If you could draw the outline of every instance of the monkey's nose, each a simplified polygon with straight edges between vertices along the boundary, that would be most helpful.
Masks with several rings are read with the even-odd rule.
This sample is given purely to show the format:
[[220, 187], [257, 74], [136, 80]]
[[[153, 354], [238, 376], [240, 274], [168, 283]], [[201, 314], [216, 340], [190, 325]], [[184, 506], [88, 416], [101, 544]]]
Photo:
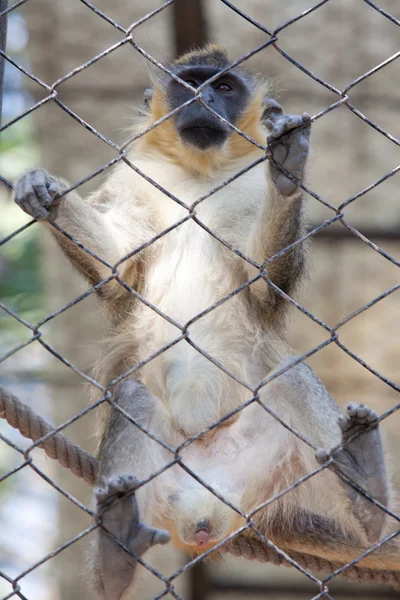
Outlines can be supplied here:
[[202, 93], [204, 102], [209, 105], [213, 103], [214, 102], [213, 93], [209, 88], [206, 88]]

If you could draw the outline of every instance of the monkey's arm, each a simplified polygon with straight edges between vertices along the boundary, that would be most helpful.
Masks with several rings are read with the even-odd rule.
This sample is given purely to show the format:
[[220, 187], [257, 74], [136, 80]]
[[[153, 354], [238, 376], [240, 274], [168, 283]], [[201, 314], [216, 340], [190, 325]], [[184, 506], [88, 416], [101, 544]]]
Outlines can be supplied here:
[[[15, 202], [28, 214], [44, 223], [53, 235], [64, 252], [78, 271], [94, 286], [111, 275], [111, 269], [82, 249], [52, 225], [50, 221], [54, 222], [93, 252], [113, 266], [127, 251], [119, 245], [119, 241], [122, 237], [118, 227], [107, 215], [94, 206], [86, 202], [73, 190], [64, 197], [58, 198], [69, 187], [68, 183], [51, 175], [44, 170], [35, 170], [27, 173], [18, 180], [15, 186]], [[117, 282], [113, 281], [99, 288], [99, 296], [119, 295], [127, 293]]]
[[[126, 590], [133, 591], [137, 584], [139, 577], [136, 559], [115, 542], [106, 532], [110, 533], [139, 558], [153, 545], [167, 543], [171, 537], [167, 531], [155, 529], [140, 522], [141, 518], [151, 523], [154, 498], [152, 481], [133, 493], [138, 486], [138, 480], [143, 480], [159, 469], [162, 464], [155, 464], [159, 455], [157, 444], [116, 409], [112, 410], [103, 441], [100, 456], [98, 478], [98, 486], [95, 490], [98, 515], [103, 525], [96, 532], [92, 561], [93, 585], [102, 600], [121, 600]], [[143, 426], [148, 427], [154, 408], [154, 400], [145, 387], [137, 381], [125, 380], [118, 387], [114, 400], [117, 404]]]
[[[303, 190], [278, 168], [281, 166], [298, 180], [302, 182], [309, 149], [309, 142], [311, 125], [309, 115], [305, 113], [301, 116], [284, 114], [279, 104], [269, 99], [264, 114], [266, 126], [270, 132], [267, 141], [270, 146], [268, 153], [267, 177], [268, 183], [267, 197], [260, 220], [252, 236], [251, 256], [261, 264], [302, 237], [305, 232], [305, 221], [302, 205]], [[306, 247], [303, 242], [266, 265], [268, 279], [290, 296], [304, 272], [305, 264]], [[275, 311], [281, 300], [271, 287], [269, 287], [267, 292], [268, 302]], [[265, 286], [261, 282], [250, 287], [261, 300], [265, 299]]]

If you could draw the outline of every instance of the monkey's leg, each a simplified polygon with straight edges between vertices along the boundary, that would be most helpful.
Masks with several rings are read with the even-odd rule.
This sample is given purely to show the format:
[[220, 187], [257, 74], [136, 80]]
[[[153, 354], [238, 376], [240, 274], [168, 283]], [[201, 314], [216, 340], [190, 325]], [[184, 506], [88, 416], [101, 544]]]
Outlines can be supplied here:
[[158, 544], [165, 544], [171, 539], [168, 531], [158, 530], [141, 523], [137, 501], [134, 494], [130, 493], [137, 488], [138, 481], [133, 475], [121, 475], [107, 480], [104, 486], [95, 490], [97, 505], [98, 516], [102, 518], [102, 527], [99, 533], [98, 561], [96, 567], [97, 575], [99, 579], [98, 587], [102, 592], [105, 600], [119, 600], [127, 588], [131, 585], [134, 576], [137, 561], [112, 539], [107, 535], [106, 531], [110, 533], [132, 552], [137, 556], [141, 556], [151, 547]]
[[[120, 237], [115, 229], [107, 220], [107, 216], [85, 201], [74, 191], [61, 198], [58, 197], [69, 187], [68, 183], [51, 175], [46, 170], [35, 170], [27, 173], [18, 180], [15, 186], [15, 202], [28, 214], [34, 218], [43, 222], [54, 236], [64, 252], [80, 273], [88, 279], [93, 286], [111, 275], [111, 270], [86, 252], [48, 223], [48, 219], [52, 220], [96, 254], [113, 265], [122, 257], [123, 253], [116, 242]], [[113, 282], [107, 286], [113, 285], [118, 286], [122, 292], [122, 286]]]
[[[161, 454], [157, 454], [157, 444], [116, 409], [112, 410], [101, 451], [99, 467], [99, 486], [96, 491], [98, 516], [102, 518], [102, 525], [97, 532], [94, 565], [95, 586], [103, 600], [120, 600], [127, 589], [135, 586], [138, 579], [137, 561], [107, 535], [104, 528], [136, 555], [141, 557], [152, 545], [168, 543], [170, 537], [167, 531], [154, 529], [142, 523], [141, 519], [151, 523], [153, 507], [153, 490], [154, 482], [147, 483], [135, 492], [139, 480], [145, 479], [162, 465]], [[155, 401], [146, 388], [139, 382], [127, 380], [119, 384], [114, 401], [137, 422], [147, 428], [155, 407]]]
[[[377, 425], [371, 428], [371, 423], [377, 419], [377, 413], [363, 404], [350, 404], [347, 408], [347, 417], [343, 415], [339, 418], [339, 425], [342, 431], [342, 442], [344, 447], [333, 452], [332, 455], [338, 470], [342, 472], [381, 504], [387, 506], [389, 497], [383, 451], [380, 433]], [[382, 532], [387, 515], [376, 505], [345, 482], [341, 482], [350, 498], [354, 513], [364, 529], [369, 542], [377, 542]], [[322, 464], [327, 459], [328, 455], [325, 450], [317, 450], [316, 459]], [[349, 442], [347, 441], [356, 433], [361, 434]]]

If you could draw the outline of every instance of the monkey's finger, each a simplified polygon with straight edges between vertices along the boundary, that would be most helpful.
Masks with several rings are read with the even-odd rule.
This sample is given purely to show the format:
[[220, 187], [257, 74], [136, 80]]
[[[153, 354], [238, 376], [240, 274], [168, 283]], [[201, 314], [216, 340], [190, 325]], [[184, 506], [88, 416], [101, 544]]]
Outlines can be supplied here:
[[132, 475], [122, 475], [112, 478], [108, 482], [108, 488], [110, 494], [123, 493], [136, 489], [140, 483], [138, 479]]
[[370, 410], [367, 406], [363, 405], [360, 405], [357, 410], [357, 417], [360, 419], [365, 419], [370, 412]]
[[41, 206], [44, 207], [49, 206], [52, 202], [52, 198], [48, 191], [46, 184], [47, 183], [42, 183], [34, 182], [33, 185], [33, 189], [35, 193], [35, 197]]
[[268, 130], [272, 130], [275, 124], [275, 121], [270, 120], [272, 119], [268, 119], [264, 121], [264, 124]]
[[271, 98], [265, 98], [262, 104], [263, 108], [263, 112], [261, 120], [263, 121], [267, 119], [270, 120], [271, 118], [274, 122], [278, 116], [283, 114], [283, 110], [279, 103]]
[[25, 199], [18, 203], [21, 209], [36, 220], [45, 220], [48, 216], [48, 211], [38, 203], [35, 197], [31, 196], [31, 197]]
[[26, 187], [26, 190], [23, 196], [17, 199], [16, 197], [16, 203], [28, 214], [34, 218], [39, 220], [47, 218], [49, 212], [41, 204], [31, 187]]
[[108, 485], [109, 493], [111, 494], [120, 493], [126, 491], [125, 488], [126, 484], [124, 478], [119, 476], [113, 478], [108, 481]]
[[285, 133], [302, 125], [303, 124], [303, 120], [302, 116], [298, 115], [283, 115], [277, 122], [271, 130], [270, 135], [274, 137], [279, 137]]
[[48, 191], [48, 187], [49, 177], [48, 173], [42, 170], [31, 172], [30, 177], [30, 183], [31, 187], [34, 191], [41, 205], [46, 205], [50, 204], [52, 199]]
[[378, 419], [378, 415], [374, 410], [370, 410], [370, 411], [366, 418], [367, 422], [370, 423]]
[[357, 414], [357, 410], [359, 405], [355, 403], [351, 403], [347, 405], [346, 409], [350, 417], [352, 417], [356, 415]]
[[287, 129], [291, 129], [297, 127], [298, 127], [303, 124], [303, 120], [302, 116], [298, 115], [288, 115], [286, 119], [285, 120], [285, 128]]
[[135, 490], [139, 486], [140, 482], [135, 476], [129, 474], [129, 475], [123, 475], [125, 490]]
[[280, 121], [278, 122], [273, 124], [273, 126], [270, 131], [270, 137], [275, 138], [275, 139], [281, 136], [285, 131], [285, 122]]
[[274, 137], [278, 137], [284, 133], [292, 129], [299, 127], [309, 122], [306, 129], [309, 130], [311, 126], [311, 118], [308, 113], [304, 113], [301, 115], [286, 115], [280, 114], [272, 115], [268, 115], [264, 123], [264, 124]]
[[338, 419], [338, 423], [342, 431], [346, 431], [350, 426], [350, 422], [349, 421], [344, 415], [340, 415]]
[[47, 188], [48, 192], [53, 200], [56, 195], [60, 194], [62, 190], [61, 190], [59, 182], [58, 182], [54, 180], [52, 181], [48, 181], [47, 184]]
[[100, 488], [95, 488], [94, 492], [97, 502], [103, 502], [107, 499], [109, 495], [107, 490], [99, 487]]

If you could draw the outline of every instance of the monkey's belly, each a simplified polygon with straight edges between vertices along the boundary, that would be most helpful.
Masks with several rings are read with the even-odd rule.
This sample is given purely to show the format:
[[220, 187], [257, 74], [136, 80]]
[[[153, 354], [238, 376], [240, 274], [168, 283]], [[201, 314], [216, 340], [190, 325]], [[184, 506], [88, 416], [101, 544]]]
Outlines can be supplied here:
[[243, 352], [243, 342], [224, 328], [214, 327], [211, 322], [206, 331], [197, 326], [189, 327], [189, 339], [194, 346], [184, 339], [169, 347], [181, 333], [168, 328], [170, 335], [159, 336], [155, 330], [148, 329], [148, 333], [153, 345], [142, 355], [144, 360], [162, 348], [167, 348], [163, 353], [148, 363], [142, 370], [142, 377], [145, 384], [155, 396], [159, 397], [169, 409], [177, 428], [189, 435], [194, 435], [206, 429], [251, 398], [251, 393], [235, 379], [251, 383], [262, 379], [262, 373], [257, 376], [253, 373], [256, 360], [252, 359], [251, 350]]
[[[194, 435], [208, 428], [247, 400], [251, 395], [246, 389], [212, 362], [198, 352], [184, 340], [148, 364], [143, 370], [142, 376], [145, 384], [155, 396], [159, 397], [169, 409], [173, 420], [178, 429], [189, 435]], [[233, 361], [221, 361], [220, 362], [234, 373], [239, 371], [239, 378], [243, 371], [243, 364], [240, 371], [234, 369]], [[215, 358], [211, 352], [210, 357]]]
[[[238, 286], [230, 264], [223, 261], [208, 233], [191, 222], [179, 227], [158, 260], [149, 267], [145, 297], [165, 315], [176, 322], [176, 327], [144, 304], [136, 321], [135, 334], [139, 350], [139, 360], [143, 360], [165, 348], [164, 352], [149, 362], [143, 369], [141, 375], [146, 386], [168, 406], [177, 428], [189, 435], [194, 435], [209, 427], [251, 397], [250, 392], [234, 379], [239, 379], [248, 383], [261, 380], [265, 374], [260, 372], [256, 378], [252, 373], [257, 363], [257, 343], [260, 333], [248, 316], [248, 310], [243, 294], [238, 294], [197, 319], [197, 317]], [[186, 327], [187, 339], [180, 339]]]

